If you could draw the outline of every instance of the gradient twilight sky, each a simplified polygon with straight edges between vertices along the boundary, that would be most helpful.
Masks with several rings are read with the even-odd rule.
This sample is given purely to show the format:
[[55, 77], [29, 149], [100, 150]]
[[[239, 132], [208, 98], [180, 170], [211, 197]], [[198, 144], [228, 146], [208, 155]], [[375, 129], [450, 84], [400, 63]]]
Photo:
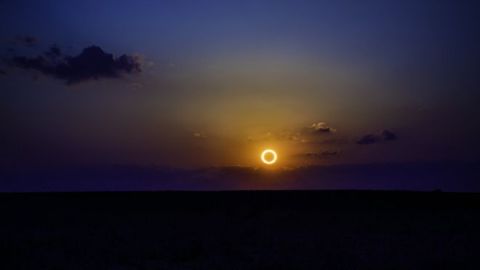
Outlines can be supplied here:
[[[83, 163], [155, 165], [188, 168], [220, 166], [259, 166], [258, 153], [266, 146], [279, 151], [279, 167], [389, 162], [454, 161], [469, 162], [478, 160], [480, 127], [478, 104], [480, 100], [480, 6], [477, 1], [362, 1], [256, 0], [86, 1], [52, 0], [38, 1], [0, 0], [0, 118], [2, 122], [0, 162], [5, 165]], [[100, 55], [111, 53], [114, 57], [104, 70], [92, 70], [99, 58], [82, 56], [83, 49], [96, 45], [90, 53]]]

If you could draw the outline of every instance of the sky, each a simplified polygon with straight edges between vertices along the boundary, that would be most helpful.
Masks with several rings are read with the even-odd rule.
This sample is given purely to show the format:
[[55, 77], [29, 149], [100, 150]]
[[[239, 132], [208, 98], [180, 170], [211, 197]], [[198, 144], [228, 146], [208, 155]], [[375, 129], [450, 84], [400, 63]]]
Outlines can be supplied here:
[[185, 170], [225, 167], [265, 168], [259, 157], [262, 149], [273, 148], [278, 154], [278, 162], [269, 168], [289, 170], [314, 166], [342, 166], [350, 164], [423, 163], [471, 164], [478, 161], [480, 126], [478, 109], [480, 77], [480, 34], [478, 29], [480, 6], [474, 1], [357, 1], [264, 0], [88, 1], [48, 0], [43, 1], [3, 0], [0, 5], [0, 118], [2, 122], [0, 164], [4, 168], [91, 166], [121, 164], [130, 166], [179, 168]]

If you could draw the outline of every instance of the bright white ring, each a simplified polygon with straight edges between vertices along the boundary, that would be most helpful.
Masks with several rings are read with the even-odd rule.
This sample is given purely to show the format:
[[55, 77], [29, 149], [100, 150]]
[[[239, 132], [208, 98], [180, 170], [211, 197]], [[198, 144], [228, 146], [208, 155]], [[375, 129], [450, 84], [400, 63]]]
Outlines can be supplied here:
[[[268, 149], [267, 149], [262, 152], [261, 157], [262, 162], [269, 165], [274, 164], [277, 160], [277, 154], [274, 150]], [[266, 156], [270, 154], [271, 155], [271, 159], [267, 159]]]

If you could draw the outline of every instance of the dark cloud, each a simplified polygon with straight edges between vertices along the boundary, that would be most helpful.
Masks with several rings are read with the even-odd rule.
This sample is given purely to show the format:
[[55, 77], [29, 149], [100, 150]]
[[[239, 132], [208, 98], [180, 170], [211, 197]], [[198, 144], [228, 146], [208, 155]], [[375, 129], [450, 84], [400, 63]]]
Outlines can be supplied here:
[[321, 152], [315, 152], [302, 154], [303, 157], [315, 159], [325, 159], [337, 156], [338, 154], [338, 152], [336, 151], [325, 151]]
[[36, 37], [30, 36], [17, 36], [15, 39], [16, 42], [23, 45], [28, 47], [32, 47], [38, 44], [38, 40]]
[[480, 190], [480, 163], [434, 162], [430, 163], [388, 163], [310, 166], [275, 170], [249, 167], [217, 167], [198, 169], [178, 169], [165, 167], [109, 166], [90, 167], [86, 166], [68, 167], [18, 167], [4, 168], [0, 170], [0, 179], [7, 179], [0, 182], [0, 192], [53, 191], [114, 191], [143, 190], [147, 191], [158, 190], [247, 190], [270, 189], [346, 189], [429, 190], [466, 191], [471, 192]]
[[377, 143], [384, 141], [393, 141], [398, 139], [397, 135], [394, 133], [388, 130], [383, 130], [379, 135], [375, 134], [368, 134], [363, 136], [355, 142], [358, 144], [363, 145], [365, 145]]
[[382, 140], [381, 139], [379, 136], [372, 134], [368, 134], [366, 135], [365, 135], [356, 141], [357, 144], [365, 145], [370, 144], [376, 143]]
[[7, 74], [6, 71], [5, 71], [1, 69], [0, 70], [0, 75], [6, 75]]
[[53, 58], [60, 57], [62, 55], [61, 50], [57, 45], [52, 45], [54, 46], [51, 46], [49, 50], [45, 53], [45, 55], [50, 57]]
[[125, 74], [136, 73], [141, 72], [141, 63], [138, 57], [127, 55], [123, 55], [115, 59], [112, 54], [106, 53], [98, 46], [93, 46], [85, 48], [78, 56], [65, 56], [57, 46], [52, 46], [49, 51], [41, 55], [35, 57], [31, 57], [18, 56], [14, 57], [9, 61], [12, 66], [24, 69], [36, 70], [46, 75], [59, 79], [64, 80], [69, 84], [73, 84], [92, 79], [97, 80], [101, 78], [118, 78]]
[[397, 138], [398, 138], [396, 134], [388, 130], [384, 130], [383, 132], [382, 130], [382, 136], [384, 140], [388, 141], [397, 140]]

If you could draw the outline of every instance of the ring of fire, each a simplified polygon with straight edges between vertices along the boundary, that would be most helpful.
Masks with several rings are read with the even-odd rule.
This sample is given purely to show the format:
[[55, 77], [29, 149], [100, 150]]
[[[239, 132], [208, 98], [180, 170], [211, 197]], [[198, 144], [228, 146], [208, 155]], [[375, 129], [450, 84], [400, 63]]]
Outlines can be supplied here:
[[274, 164], [277, 160], [277, 154], [274, 150], [270, 149], [267, 149], [262, 152], [261, 157], [262, 162], [268, 165], [270, 165]]

